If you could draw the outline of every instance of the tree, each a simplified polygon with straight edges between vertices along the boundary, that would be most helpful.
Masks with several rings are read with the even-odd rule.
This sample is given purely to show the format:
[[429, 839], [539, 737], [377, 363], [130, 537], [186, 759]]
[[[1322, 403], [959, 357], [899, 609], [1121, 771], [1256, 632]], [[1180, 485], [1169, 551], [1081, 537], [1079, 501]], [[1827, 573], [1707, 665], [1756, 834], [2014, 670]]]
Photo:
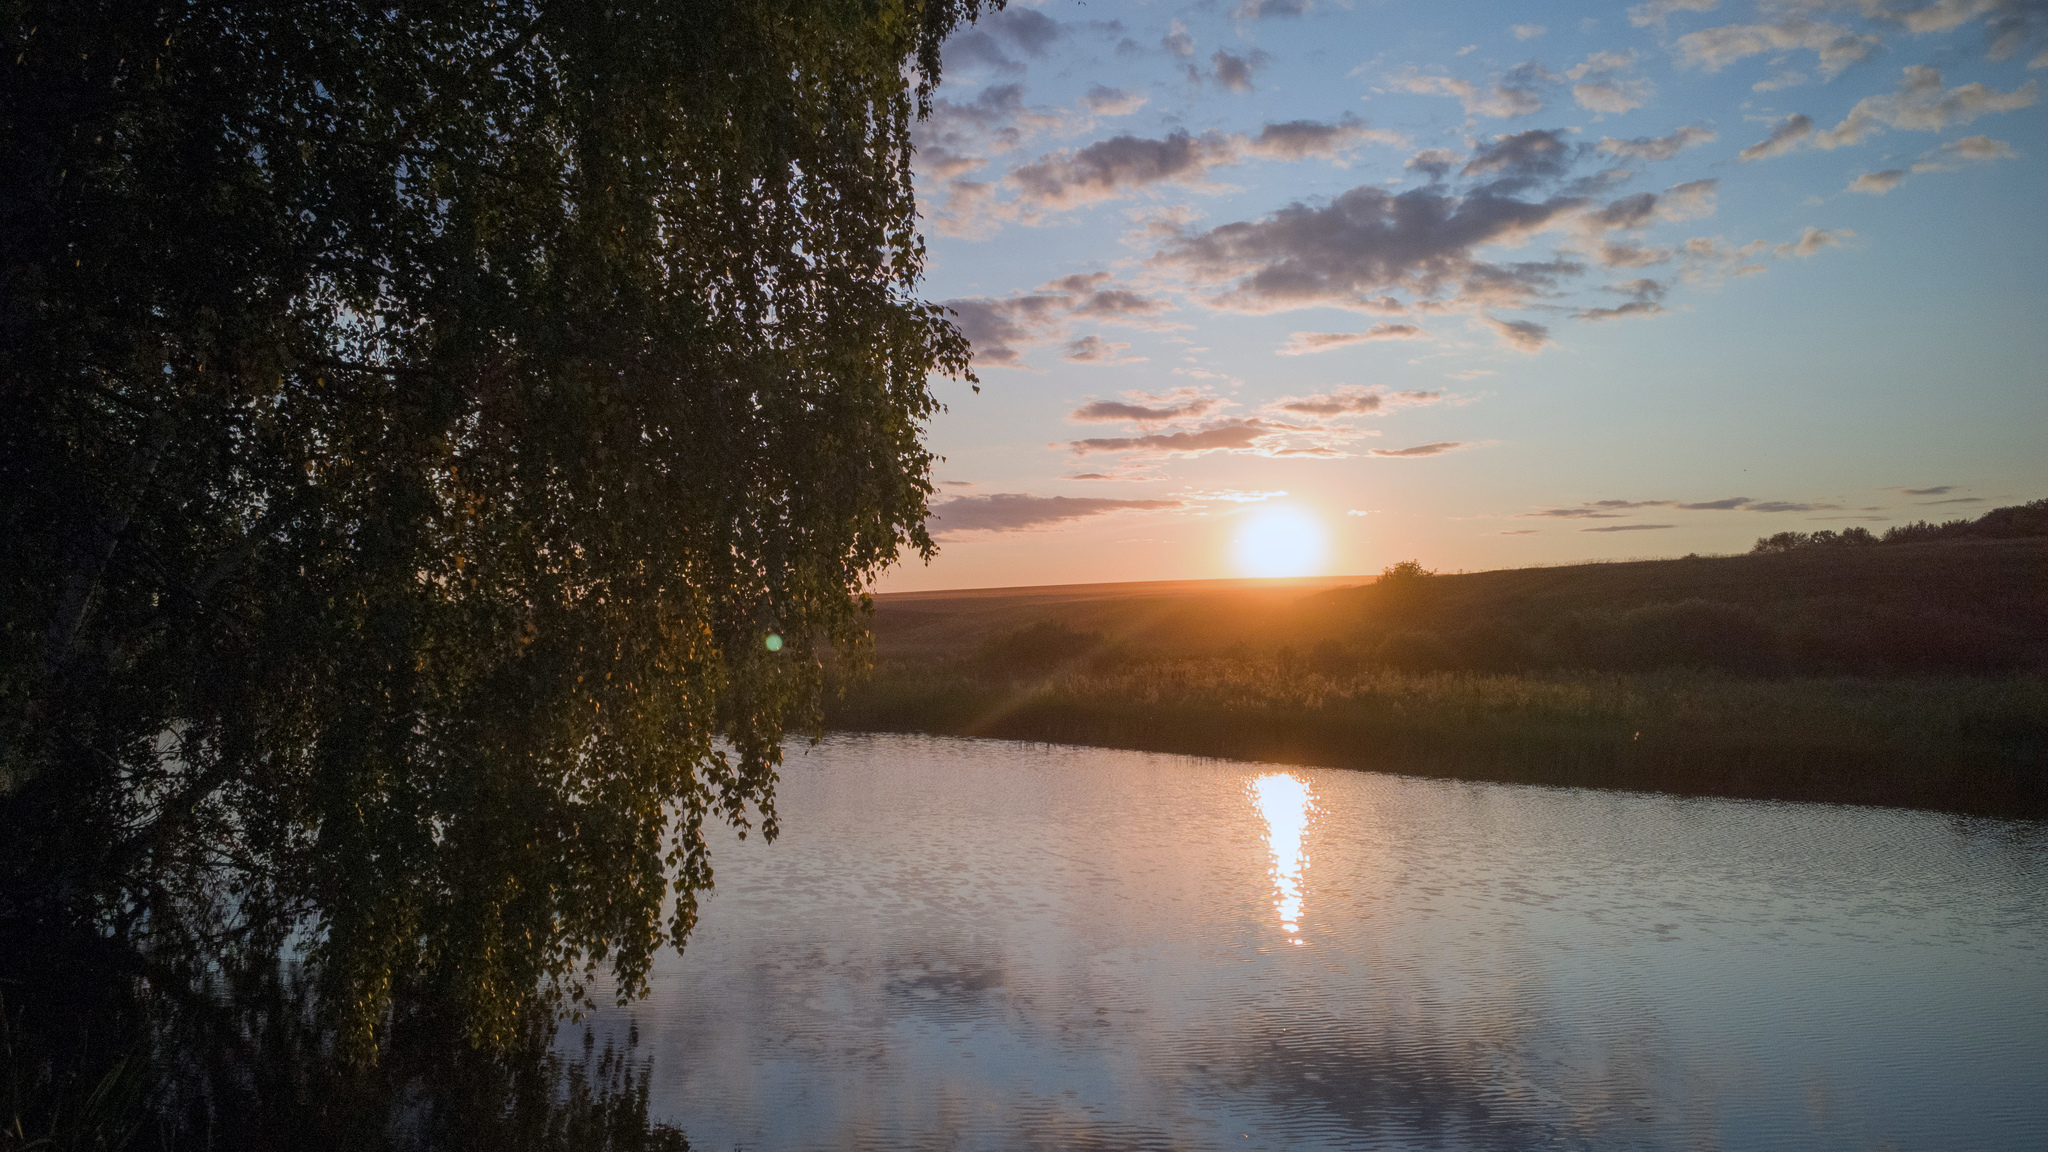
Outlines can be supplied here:
[[927, 554], [929, 376], [967, 373], [967, 346], [939, 308], [922, 301], [908, 130], [938, 79], [940, 41], [980, 0], [563, 0], [389, 5], [68, 1], [8, 6], [0, 94], [0, 738], [0, 928], [17, 940], [83, 933], [172, 978], [275, 956], [295, 931], [310, 939], [331, 1018], [348, 1050], [368, 1054], [396, 989], [424, 989], [462, 1006], [476, 1041], [509, 1042], [534, 995], [579, 998], [599, 961], [636, 991], [659, 947], [684, 940], [713, 874], [702, 831], [717, 819], [774, 836], [773, 786], [784, 732], [813, 725], [824, 654], [863, 637], [864, 586], [904, 548]]

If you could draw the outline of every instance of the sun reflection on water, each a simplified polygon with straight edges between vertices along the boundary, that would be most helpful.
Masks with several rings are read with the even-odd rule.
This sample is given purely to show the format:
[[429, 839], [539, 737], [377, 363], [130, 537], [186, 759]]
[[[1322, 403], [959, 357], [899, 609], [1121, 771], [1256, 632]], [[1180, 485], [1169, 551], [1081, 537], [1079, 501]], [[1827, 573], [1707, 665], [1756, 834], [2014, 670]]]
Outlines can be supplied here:
[[1308, 859], [1303, 847], [1303, 835], [1314, 805], [1314, 795], [1304, 782], [1286, 773], [1273, 773], [1256, 778], [1249, 786], [1252, 797], [1265, 820], [1275, 888], [1274, 902], [1283, 930], [1291, 936], [1291, 943], [1300, 944], [1299, 925], [1304, 898], [1303, 881]]

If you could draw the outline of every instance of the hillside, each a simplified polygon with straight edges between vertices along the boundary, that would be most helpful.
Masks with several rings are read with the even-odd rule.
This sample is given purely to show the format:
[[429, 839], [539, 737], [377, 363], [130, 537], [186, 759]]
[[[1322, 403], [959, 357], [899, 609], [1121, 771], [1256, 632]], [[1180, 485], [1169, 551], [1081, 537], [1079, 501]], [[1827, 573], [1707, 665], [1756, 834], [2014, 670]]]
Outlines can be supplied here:
[[1236, 653], [1317, 660], [1336, 668], [1373, 665], [1449, 669], [1710, 667], [1759, 674], [1902, 674], [1922, 672], [2003, 672], [2048, 668], [2048, 537], [2000, 540], [1970, 539], [1861, 548], [1814, 548], [1735, 556], [1573, 565], [1382, 580], [1363, 577], [1322, 581], [1202, 581], [909, 593], [877, 597], [876, 654], [881, 661], [981, 656], [996, 660], [1029, 630], [1072, 632], [1074, 654], [1114, 662]]

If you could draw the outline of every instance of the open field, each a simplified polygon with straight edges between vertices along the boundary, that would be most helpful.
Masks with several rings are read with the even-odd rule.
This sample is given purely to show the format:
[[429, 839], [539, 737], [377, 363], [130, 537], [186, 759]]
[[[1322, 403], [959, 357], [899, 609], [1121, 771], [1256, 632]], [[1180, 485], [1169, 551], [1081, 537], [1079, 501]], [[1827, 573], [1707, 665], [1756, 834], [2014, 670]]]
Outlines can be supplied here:
[[828, 700], [828, 726], [1031, 739], [1481, 779], [1653, 789], [1679, 793], [1903, 805], [2017, 815], [2048, 813], [2048, 543], [2037, 539], [1572, 566], [1318, 586], [1215, 582], [928, 593], [877, 598], [875, 671]]

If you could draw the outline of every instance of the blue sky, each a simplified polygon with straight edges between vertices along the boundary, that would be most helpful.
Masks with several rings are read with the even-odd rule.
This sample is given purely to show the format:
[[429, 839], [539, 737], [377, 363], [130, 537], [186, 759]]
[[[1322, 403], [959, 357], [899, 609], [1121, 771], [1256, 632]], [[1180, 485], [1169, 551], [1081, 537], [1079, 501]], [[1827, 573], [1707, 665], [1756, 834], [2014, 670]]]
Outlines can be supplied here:
[[[1527, 6], [1264, 0], [1186, 5], [1048, 0], [991, 16], [951, 42], [936, 114], [918, 128], [918, 180], [931, 256], [926, 294], [953, 307], [974, 344], [981, 392], [944, 380], [930, 439], [939, 455], [938, 560], [897, 566], [882, 590], [1229, 576], [1258, 572], [1369, 573], [1410, 556], [1443, 571], [1597, 558], [1739, 551], [1769, 532], [1953, 518], [2048, 494], [2048, 127], [2038, 91], [2048, 76], [2048, 5], [2035, 0], [1653, 1], [1644, 4]], [[1307, 537], [1268, 566], [1244, 565], [1277, 532]]]

